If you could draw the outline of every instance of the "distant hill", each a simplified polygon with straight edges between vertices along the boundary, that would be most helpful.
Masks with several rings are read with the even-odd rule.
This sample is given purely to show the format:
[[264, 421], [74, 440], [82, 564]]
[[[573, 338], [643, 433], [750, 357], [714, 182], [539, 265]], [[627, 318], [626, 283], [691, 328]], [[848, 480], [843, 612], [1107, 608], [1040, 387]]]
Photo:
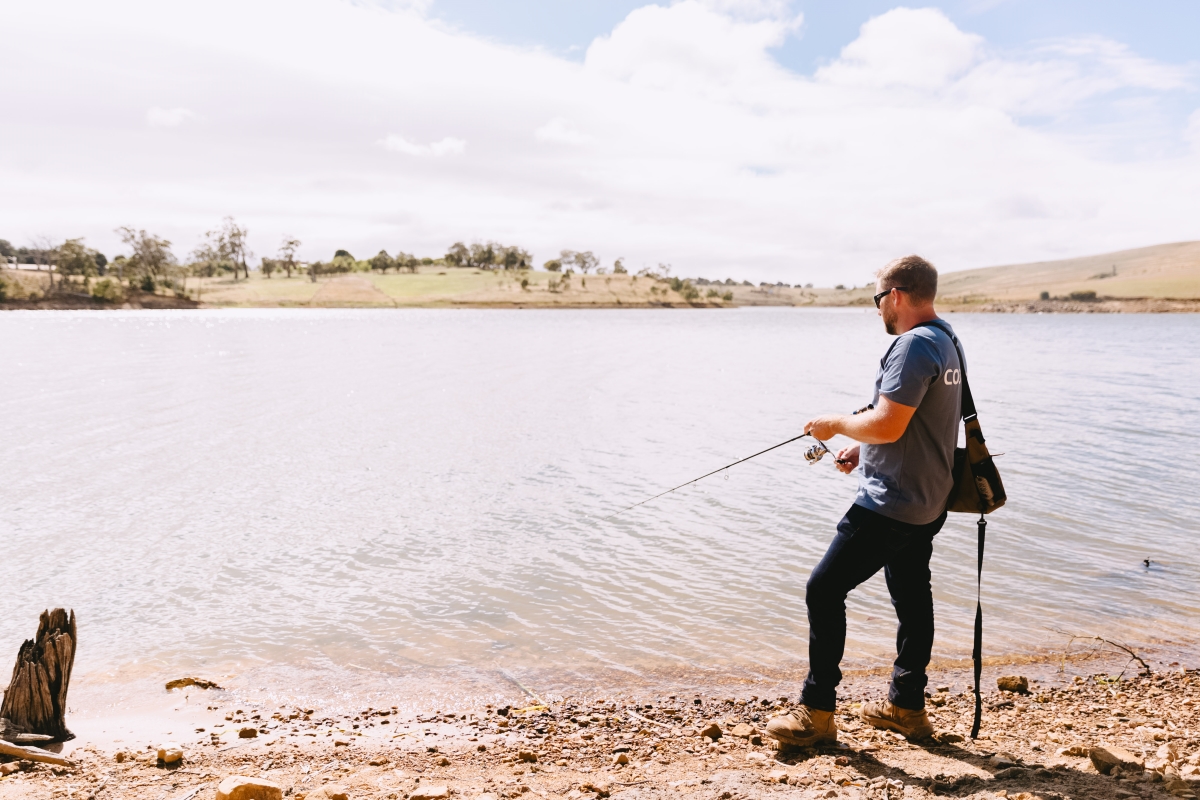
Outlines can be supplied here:
[[942, 274], [939, 279], [939, 300], [946, 303], [963, 302], [1036, 300], [1044, 290], [1054, 297], [1067, 297], [1073, 292], [1095, 291], [1098, 297], [1200, 299], [1200, 240], [1159, 245], [1071, 259], [982, 268]]

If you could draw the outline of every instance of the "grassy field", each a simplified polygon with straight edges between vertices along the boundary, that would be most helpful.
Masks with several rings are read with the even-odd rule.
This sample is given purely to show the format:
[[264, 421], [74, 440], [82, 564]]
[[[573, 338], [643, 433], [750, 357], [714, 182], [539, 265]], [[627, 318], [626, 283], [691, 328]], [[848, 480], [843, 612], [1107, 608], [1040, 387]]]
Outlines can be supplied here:
[[1097, 296], [1124, 299], [1135, 298], [1200, 300], [1200, 242], [1182, 242], [1063, 260], [993, 267], [948, 273], [941, 276], [939, 294], [944, 302], [1028, 301], [1037, 299], [1043, 291], [1054, 297], [1068, 297], [1072, 293], [1095, 291]]
[[[628, 275], [573, 275], [564, 287], [559, 275], [543, 272], [508, 273], [423, 266], [417, 273], [383, 274], [355, 273], [320, 277], [315, 283], [306, 276], [268, 278], [254, 272], [249, 279], [235, 281], [227, 277], [188, 281], [188, 290], [194, 294], [198, 290], [205, 305], [228, 306], [397, 307], [507, 306], [540, 307], [647, 307], [688, 304], [678, 292], [671, 291], [666, 283]], [[726, 305], [719, 297], [702, 298], [693, 305]], [[551, 282], [559, 283], [552, 291]]]

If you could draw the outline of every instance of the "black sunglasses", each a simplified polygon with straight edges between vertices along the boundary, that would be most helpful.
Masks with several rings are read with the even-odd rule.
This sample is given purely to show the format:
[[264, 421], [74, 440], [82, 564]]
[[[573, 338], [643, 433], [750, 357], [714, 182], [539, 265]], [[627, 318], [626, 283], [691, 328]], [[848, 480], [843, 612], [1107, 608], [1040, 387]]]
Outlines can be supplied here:
[[879, 309], [882, 298], [890, 294], [893, 290], [898, 291], [907, 291], [908, 287], [892, 287], [873, 296], [874, 303]]

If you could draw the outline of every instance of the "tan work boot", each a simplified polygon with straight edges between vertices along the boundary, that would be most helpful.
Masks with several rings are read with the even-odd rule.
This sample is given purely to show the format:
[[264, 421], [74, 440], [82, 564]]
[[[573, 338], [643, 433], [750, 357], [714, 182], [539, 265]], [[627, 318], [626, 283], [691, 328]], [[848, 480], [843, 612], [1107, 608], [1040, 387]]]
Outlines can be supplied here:
[[833, 743], [837, 741], [837, 727], [833, 712], [819, 710], [801, 705], [792, 711], [770, 720], [766, 727], [766, 734], [785, 744], [802, 747], [814, 746], [823, 743]]
[[861, 718], [875, 728], [892, 730], [900, 733], [910, 740], [919, 740], [933, 736], [934, 730], [924, 709], [912, 710], [901, 708], [886, 700], [881, 702], [867, 702], [862, 705]]

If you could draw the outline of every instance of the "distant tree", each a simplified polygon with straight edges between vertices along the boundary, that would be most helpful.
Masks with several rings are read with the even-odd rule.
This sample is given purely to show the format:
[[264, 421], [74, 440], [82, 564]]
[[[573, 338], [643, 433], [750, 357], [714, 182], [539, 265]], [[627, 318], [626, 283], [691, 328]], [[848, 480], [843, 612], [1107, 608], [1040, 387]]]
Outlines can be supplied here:
[[533, 262], [533, 258], [529, 252], [517, 246], [505, 246], [499, 248], [497, 255], [496, 262], [506, 270], [517, 269], [529, 269]]
[[67, 240], [58, 247], [57, 268], [60, 275], [67, 276], [78, 276], [89, 278], [97, 275], [96, 252], [84, 246], [82, 237]]
[[444, 261], [450, 266], [455, 267], [462, 267], [466, 266], [470, 256], [470, 252], [466, 246], [461, 242], [455, 242], [449, 249], [444, 257]]
[[590, 251], [584, 251], [575, 254], [574, 263], [581, 273], [585, 275], [592, 269], [596, 268], [599, 264], [599, 259]]
[[411, 273], [416, 273], [417, 269], [424, 261], [402, 251], [398, 251], [395, 259], [395, 265], [398, 270], [404, 269]]
[[323, 271], [338, 273], [348, 273], [354, 271], [357, 261], [347, 251], [339, 250]]
[[0, 256], [7, 258], [15, 257], [17, 254], [17, 250], [13, 247], [9, 241], [0, 238]]
[[248, 233], [247, 229], [238, 226], [232, 216], [224, 218], [224, 223], [220, 232], [220, 239], [223, 246], [223, 250], [235, 267], [234, 272], [235, 281], [237, 277], [237, 269], [239, 266], [248, 280], [249, 277], [249, 269], [247, 261], [250, 255], [246, 246], [246, 241]]
[[370, 259], [371, 269], [379, 271], [386, 274], [387, 270], [397, 265], [396, 262], [385, 250], [381, 250], [380, 252]]
[[298, 239], [285, 235], [282, 241], [279, 251], [279, 264], [286, 272], [288, 278], [292, 277], [292, 271], [298, 266], [295, 258], [296, 252], [301, 243]]
[[260, 272], [270, 279], [271, 275], [278, 269], [280, 265], [275, 259], [271, 259], [266, 257], [261, 258]]
[[128, 277], [131, 282], [136, 281], [150, 292], [162, 279], [169, 279], [177, 264], [176, 259], [170, 248], [170, 241], [149, 234], [144, 230], [137, 231], [130, 227], [123, 227], [116, 230], [125, 244], [133, 251], [124, 264], [129, 273]]
[[97, 251], [95, 254], [94, 259], [97, 267], [98, 273], [101, 276], [105, 275], [108, 261], [105, 255]]
[[489, 242], [485, 244], [479, 243], [474, 243], [470, 246], [468, 259], [466, 265], [471, 268], [481, 269], [490, 269], [495, 262], [496, 258], [495, 243]]
[[623, 263], [623, 257], [615, 259], [612, 270], [614, 274], [627, 274], [628, 270]]
[[544, 269], [550, 272], [560, 272], [563, 267], [562, 261], [557, 259], [552, 259], [544, 262]]

